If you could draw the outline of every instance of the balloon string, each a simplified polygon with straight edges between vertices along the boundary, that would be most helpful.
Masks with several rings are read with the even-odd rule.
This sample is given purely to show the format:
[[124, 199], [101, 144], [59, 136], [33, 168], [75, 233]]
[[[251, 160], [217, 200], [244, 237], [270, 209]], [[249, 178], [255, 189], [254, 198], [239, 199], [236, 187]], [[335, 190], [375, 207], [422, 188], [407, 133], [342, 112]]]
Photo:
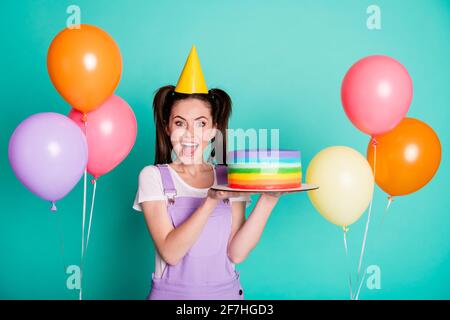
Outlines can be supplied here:
[[86, 244], [85, 251], [87, 251], [88, 244], [89, 242], [91, 226], [95, 200], [96, 191], [96, 187], [97, 183], [96, 184], [96, 179], [93, 179], [92, 182], [93, 186], [94, 184], [93, 190], [91, 206], [90, 213], [88, 228]]
[[86, 191], [87, 187], [86, 183], [87, 179], [87, 171], [85, 168], [84, 173], [84, 181], [83, 202], [82, 222], [82, 226], [81, 253], [80, 272], [80, 285], [79, 300], [82, 300], [82, 284], [83, 268], [84, 252], [84, 248], [85, 228], [86, 206]]
[[58, 238], [59, 236], [61, 255], [64, 269], [64, 273], [66, 273], [67, 267], [67, 265], [65, 259], [64, 240], [64, 235], [62, 231], [61, 223], [60, 219], [59, 214], [56, 214], [57, 226]]
[[385, 216], [386, 218], [387, 212], [388, 212], [391, 205], [394, 200], [393, 196], [389, 195], [388, 198], [388, 202], [386, 207], [385, 212], [382, 219], [382, 224], [384, 224]]
[[[361, 286], [363, 279], [361, 279], [361, 270], [363, 258], [365, 250], [366, 243], [369, 227], [372, 209], [373, 200], [374, 196], [375, 189], [374, 189], [370, 203], [368, 212], [363, 241], [359, 260], [357, 278], [357, 283], [361, 282], [359, 286], [360, 290]], [[375, 138], [372, 138], [372, 143], [374, 151], [374, 181], [376, 177], [376, 150], [377, 142]], [[359, 296], [359, 291], [358, 289], [357, 296]]]
[[358, 300], [359, 298], [360, 291], [362, 287], [362, 285], [364, 282], [366, 274], [364, 272], [363, 277], [360, 282], [356, 295], [355, 300]]
[[394, 201], [393, 196], [390, 196], [389, 194], [388, 199], [388, 203], [386, 209], [387, 210], [389, 210], [390, 207], [393, 201]]
[[343, 227], [344, 241], [344, 245], [345, 251], [349, 274], [349, 282], [350, 296], [350, 300], [353, 300], [352, 281], [351, 276], [351, 271], [349, 259], [347, 242], [347, 238], [346, 236], [348, 229], [347, 227]]
[[[83, 186], [84, 184], [83, 193], [83, 202], [82, 223], [82, 234], [81, 245], [80, 278], [80, 285], [79, 300], [82, 300], [82, 283], [83, 275], [84, 253], [84, 246], [85, 230], [86, 208], [86, 201], [87, 179], [87, 166], [84, 171], [84, 181]], [[84, 114], [82, 119], [84, 123], [85, 135], [87, 139], [87, 122], [85, 118], [85, 114]]]

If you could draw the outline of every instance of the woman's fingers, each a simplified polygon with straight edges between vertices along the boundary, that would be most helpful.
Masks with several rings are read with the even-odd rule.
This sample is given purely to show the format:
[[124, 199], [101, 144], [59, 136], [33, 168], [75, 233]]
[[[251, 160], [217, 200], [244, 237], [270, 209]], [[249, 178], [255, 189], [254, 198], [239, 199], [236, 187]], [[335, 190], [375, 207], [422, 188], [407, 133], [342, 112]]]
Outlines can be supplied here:
[[249, 192], [233, 191], [228, 192], [230, 193], [230, 197], [237, 197], [250, 195], [257, 194], [253, 192]]
[[217, 191], [216, 193], [218, 198], [221, 199], [223, 199], [227, 197], [227, 192], [225, 191]]
[[209, 189], [208, 194], [210, 197], [218, 199], [226, 199], [233, 196], [232, 193], [233, 192], [229, 192], [220, 190]]
[[223, 199], [239, 197], [244, 196], [258, 194], [257, 192], [252, 192], [232, 191], [227, 191], [221, 190], [209, 189], [208, 194], [212, 197]]
[[215, 189], [209, 189], [208, 192], [208, 196], [215, 199], [220, 199], [222, 195], [223, 191], [213, 190]]
[[278, 191], [276, 192], [268, 192], [267, 194], [274, 197], [278, 197], [277, 198], [284, 194], [285, 192]]

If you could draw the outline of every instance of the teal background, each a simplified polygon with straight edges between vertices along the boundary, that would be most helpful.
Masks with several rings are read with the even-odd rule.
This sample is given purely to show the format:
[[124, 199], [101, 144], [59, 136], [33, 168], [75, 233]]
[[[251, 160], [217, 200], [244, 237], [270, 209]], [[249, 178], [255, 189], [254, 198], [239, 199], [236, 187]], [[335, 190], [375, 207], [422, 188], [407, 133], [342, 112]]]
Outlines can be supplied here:
[[[381, 270], [381, 290], [370, 290], [364, 285], [360, 299], [450, 299], [449, 173], [450, 65], [450, 1], [444, 1], [172, 1], [1, 1], [0, 5], [1, 54], [0, 179], [0, 299], [78, 299], [78, 291], [67, 290], [63, 264], [79, 264], [81, 247], [82, 179], [67, 197], [59, 201], [57, 215], [50, 212], [48, 203], [33, 195], [15, 178], [7, 158], [8, 141], [15, 127], [27, 117], [35, 113], [52, 111], [67, 114], [70, 108], [51, 85], [46, 68], [47, 49], [54, 36], [65, 27], [67, 5], [80, 5], [82, 23], [95, 24], [111, 34], [120, 47], [123, 58], [123, 75], [116, 92], [132, 106], [138, 121], [137, 141], [128, 158], [112, 172], [99, 180], [93, 224], [84, 273], [84, 298], [89, 299], [144, 299], [150, 289], [151, 273], [154, 269], [154, 250], [143, 217], [131, 208], [137, 187], [137, 176], [144, 166], [153, 163], [155, 134], [151, 106], [154, 91], [164, 84], [175, 84], [192, 44], [196, 44], [208, 86], [224, 88], [233, 98], [234, 106], [230, 128], [280, 128], [280, 147], [302, 150], [304, 171], [313, 156], [323, 148], [335, 145], [348, 145], [364, 154], [369, 138], [352, 126], [341, 107], [340, 88], [342, 78], [351, 65], [364, 56], [375, 54], [389, 55], [402, 62], [409, 71], [414, 83], [414, 96], [408, 116], [418, 118], [431, 125], [439, 136], [443, 150], [441, 166], [433, 180], [417, 193], [396, 199], [382, 225], [381, 220], [387, 200], [385, 194], [377, 187], [365, 258], [366, 265], [378, 265]], [[348, 299], [347, 269], [341, 229], [329, 223], [314, 210], [306, 194], [284, 195], [270, 218], [259, 245], [239, 267], [246, 299]], [[348, 235], [352, 270], [356, 269], [367, 214], [350, 228]], [[382, 29], [374, 32], [366, 28], [366, 9], [371, 3], [381, 6]], [[64, 238], [64, 254], [62, 258], [58, 231], [58, 217]]]

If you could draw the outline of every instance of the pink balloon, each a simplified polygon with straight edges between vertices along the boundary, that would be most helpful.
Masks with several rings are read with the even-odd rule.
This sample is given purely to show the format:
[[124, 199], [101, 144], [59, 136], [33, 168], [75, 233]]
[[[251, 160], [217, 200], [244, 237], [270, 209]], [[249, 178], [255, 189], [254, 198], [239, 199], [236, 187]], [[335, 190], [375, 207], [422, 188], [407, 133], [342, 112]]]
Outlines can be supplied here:
[[406, 115], [411, 103], [413, 91], [412, 80], [408, 72], [404, 66], [396, 60], [387, 56], [375, 55], [363, 58], [354, 64], [348, 71], [343, 80], [341, 91], [341, 98], [344, 109], [351, 122], [360, 130], [374, 137], [375, 136], [389, 131], [396, 127]]
[[137, 125], [134, 113], [128, 104], [122, 99], [115, 95], [113, 95], [98, 108], [91, 112], [87, 113], [86, 124], [83, 121], [83, 114], [77, 110], [73, 109], [70, 111], [69, 116], [86, 134], [89, 151], [87, 169], [89, 173], [93, 175], [95, 179], [113, 170], [130, 152], [135, 142], [137, 131]]

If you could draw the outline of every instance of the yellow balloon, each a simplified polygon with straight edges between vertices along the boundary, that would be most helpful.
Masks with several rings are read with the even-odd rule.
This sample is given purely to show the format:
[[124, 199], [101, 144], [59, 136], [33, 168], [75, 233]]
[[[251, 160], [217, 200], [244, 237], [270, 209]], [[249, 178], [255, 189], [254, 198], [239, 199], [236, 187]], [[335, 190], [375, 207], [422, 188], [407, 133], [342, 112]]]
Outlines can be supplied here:
[[374, 184], [374, 178], [372, 170], [366, 158], [354, 149], [343, 146], [333, 146], [325, 149], [319, 152], [312, 160], [307, 170], [306, 177], [306, 182], [310, 184], [315, 184], [319, 186], [319, 190], [309, 191], [308, 195], [313, 205], [320, 214], [329, 221], [339, 226], [346, 227], [352, 224], [358, 220], [367, 208], [373, 196]]

